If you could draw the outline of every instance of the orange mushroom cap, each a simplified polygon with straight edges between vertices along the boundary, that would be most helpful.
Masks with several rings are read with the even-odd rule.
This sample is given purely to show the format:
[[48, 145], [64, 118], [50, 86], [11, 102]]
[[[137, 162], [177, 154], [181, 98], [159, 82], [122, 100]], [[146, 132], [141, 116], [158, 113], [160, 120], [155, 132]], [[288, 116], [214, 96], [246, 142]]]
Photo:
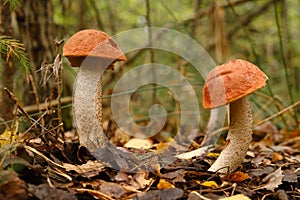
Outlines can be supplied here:
[[101, 58], [116, 61], [126, 61], [126, 57], [113, 39], [109, 35], [104, 32], [97, 30], [87, 29], [89, 30], [83, 30], [76, 33], [66, 42], [63, 48], [63, 56], [67, 57], [72, 67], [79, 67], [83, 61], [86, 57]]
[[207, 76], [203, 90], [203, 97], [202, 102], [204, 108], [214, 108], [219, 107], [234, 101], [259, 89], [265, 86], [268, 78], [265, 73], [261, 71], [258, 67], [251, 63], [245, 60], [237, 59], [228, 62], [222, 65], [215, 67]]

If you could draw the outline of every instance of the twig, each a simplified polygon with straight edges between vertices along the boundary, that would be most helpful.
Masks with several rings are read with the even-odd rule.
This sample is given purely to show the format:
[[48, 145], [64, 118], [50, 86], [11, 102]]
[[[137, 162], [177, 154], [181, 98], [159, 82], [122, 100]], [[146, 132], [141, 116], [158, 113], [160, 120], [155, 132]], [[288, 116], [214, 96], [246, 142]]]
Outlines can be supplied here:
[[[59, 125], [63, 124], [61, 109], [61, 105], [62, 87], [62, 74], [61, 76], [62, 70], [62, 64], [61, 55], [59, 52], [60, 45], [63, 44], [64, 40], [59, 41], [55, 40], [54, 42], [55, 44], [57, 56], [56, 57], [53, 64], [54, 75], [56, 76], [57, 84], [57, 102], [58, 100], [57, 109], [58, 121]], [[64, 130], [63, 126], [60, 126], [60, 129], [58, 129], [58, 136], [61, 132], [62, 138], [64, 138]]]
[[298, 101], [293, 104], [274, 114], [268, 117], [263, 120], [260, 121], [253, 125], [256, 126], [257, 126], [266, 122], [273, 118], [274, 118], [281, 115], [286, 112], [290, 110], [291, 109], [292, 109], [300, 104], [300, 101]]
[[[39, 111], [38, 107], [36, 106], [38, 105], [28, 105], [30, 106], [25, 106], [24, 109], [27, 113], [33, 113]], [[61, 105], [69, 103], [72, 103], [72, 97], [70, 96], [66, 97], [62, 97], [60, 103], [61, 101]], [[40, 106], [40, 110], [42, 111], [48, 109], [49, 104], [48, 102], [46, 103], [41, 103]], [[57, 101], [59, 100], [53, 100], [51, 104], [53, 106], [57, 106], [59, 102]]]
[[20, 105], [17, 98], [15, 96], [10, 90], [9, 92], [9, 89], [5, 87], [4, 89], [8, 96], [14, 103], [21, 112], [23, 114], [29, 119], [30, 119], [30, 116], [28, 114]]
[[[35, 83], [33, 79], [33, 77], [30, 73], [29, 75], [29, 80], [31, 84], [32, 88], [35, 98], [37, 108], [39, 112], [40, 113], [41, 113], [40, 102], [38, 93], [36, 87]], [[45, 121], [43, 116], [45, 115], [40, 115], [40, 118], [39, 116], [41, 123], [42, 124], [40, 125], [45, 126]], [[44, 129], [42, 129], [42, 134], [44, 133]], [[26, 112], [25, 108], [24, 109]]]

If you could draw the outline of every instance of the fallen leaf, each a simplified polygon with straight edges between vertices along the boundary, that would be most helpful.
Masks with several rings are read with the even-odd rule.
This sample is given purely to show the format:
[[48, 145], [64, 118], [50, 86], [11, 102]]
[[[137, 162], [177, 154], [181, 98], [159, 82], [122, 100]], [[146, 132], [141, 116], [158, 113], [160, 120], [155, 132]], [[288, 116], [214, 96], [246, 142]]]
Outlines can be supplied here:
[[148, 149], [152, 147], [153, 146], [153, 142], [152, 141], [148, 139], [137, 138], [133, 138], [131, 139], [127, 142], [125, 143], [124, 147], [129, 148], [144, 149]]
[[152, 184], [155, 181], [151, 178], [148, 178], [148, 173], [146, 172], [144, 173], [138, 173], [133, 175], [132, 180], [131, 178], [129, 182], [128, 180], [128, 184], [134, 187], [135, 189], [140, 190], [138, 189], [143, 189]]
[[198, 157], [202, 158], [203, 157], [211, 150], [212, 150], [212, 145], [210, 145], [208, 146], [202, 147], [198, 149], [188, 152], [177, 155], [176, 157], [180, 159], [190, 159], [194, 157]]
[[129, 181], [130, 177], [129, 175], [124, 172], [120, 171], [119, 171], [114, 178], [114, 180], [115, 180], [119, 182], [125, 182]]
[[171, 180], [173, 184], [177, 182], [186, 182], [185, 178], [184, 180], [184, 176], [186, 173], [186, 171], [182, 169], [172, 172], [166, 173], [161, 175], [162, 178], [165, 178]]
[[231, 197], [222, 198], [219, 200], [252, 200], [250, 198], [242, 194], [238, 194], [238, 195], [231, 196]]
[[115, 197], [113, 198], [121, 199], [123, 195], [127, 194], [126, 193], [126, 191], [123, 187], [116, 183], [110, 182], [102, 182], [102, 183], [99, 188], [99, 191], [110, 197]]
[[1, 147], [5, 145], [6, 144], [10, 144], [18, 139], [18, 136], [16, 131], [5, 130], [4, 133], [3, 132], [0, 136], [0, 145]]
[[73, 200], [77, 200], [77, 198], [73, 193], [60, 189], [52, 188], [47, 184], [42, 184], [37, 186], [32, 184], [28, 184], [28, 189], [32, 195], [33, 194], [37, 199], [42, 200], [54, 200], [52, 199], [61, 200], [66, 200], [64, 199]]
[[86, 163], [81, 165], [75, 165], [67, 163], [63, 163], [63, 167], [64, 167], [66, 171], [74, 171], [84, 177], [90, 178], [95, 176], [99, 174], [99, 172], [104, 171], [102, 170], [106, 167], [102, 163], [97, 160], [94, 161], [90, 160]]
[[132, 174], [128, 174], [120, 171], [120, 172], [116, 173], [118, 174], [113, 178], [128, 191], [135, 192], [140, 192], [140, 190], [142, 190], [152, 185], [155, 180], [153, 178], [149, 178], [148, 176], [149, 174], [148, 172]]
[[0, 199], [11, 200], [24, 200], [28, 198], [28, 196], [26, 188], [26, 183], [18, 177], [17, 173], [11, 170], [5, 170], [0, 172]]
[[281, 183], [282, 185], [282, 180], [284, 176], [282, 173], [282, 172], [281, 168], [280, 168], [276, 170], [272, 173], [266, 176], [262, 181], [263, 183], [267, 183], [265, 185], [257, 189], [266, 189], [274, 192], [274, 189], [278, 187]]
[[202, 186], [213, 188], [218, 188], [219, 187], [217, 183], [214, 181], [206, 181], [202, 183], [199, 184]]
[[95, 197], [99, 199], [106, 200], [112, 200], [114, 199], [108, 196], [107, 195], [95, 190], [89, 189], [79, 188], [75, 190], [80, 193], [84, 193], [86, 192]]
[[211, 152], [207, 153], [206, 157], [207, 156], [208, 157], [215, 158], [219, 158], [217, 157], [221, 154], [220, 153], [216, 153]]
[[283, 181], [291, 183], [296, 183], [298, 182], [298, 178], [297, 173], [294, 172], [289, 170], [285, 170], [283, 173], [284, 176]]
[[146, 192], [142, 192], [135, 195], [132, 199], [135, 200], [147, 200], [151, 199], [168, 200], [174, 200], [178, 199], [182, 197], [184, 192], [183, 191], [183, 190], [176, 188], [169, 188], [171, 189], [159, 190], [153, 190]]
[[167, 148], [168, 148], [168, 144], [163, 142], [160, 142], [160, 143], [156, 145], [156, 150], [163, 150]]
[[167, 181], [164, 179], [160, 179], [159, 184], [158, 182], [157, 188], [160, 190], [174, 188], [176, 187], [171, 183]]
[[246, 173], [244, 173], [240, 171], [235, 171], [237, 172], [227, 174], [224, 178], [227, 182], [228, 181], [238, 183], [239, 183], [249, 178], [249, 175]]
[[282, 155], [276, 152], [275, 151], [272, 158], [272, 162], [277, 162], [283, 160], [284, 158]]
[[251, 177], [256, 176], [260, 176], [265, 174], [269, 174], [274, 171], [274, 168], [269, 166], [268, 167], [256, 169], [252, 169], [248, 171], [248, 173]]

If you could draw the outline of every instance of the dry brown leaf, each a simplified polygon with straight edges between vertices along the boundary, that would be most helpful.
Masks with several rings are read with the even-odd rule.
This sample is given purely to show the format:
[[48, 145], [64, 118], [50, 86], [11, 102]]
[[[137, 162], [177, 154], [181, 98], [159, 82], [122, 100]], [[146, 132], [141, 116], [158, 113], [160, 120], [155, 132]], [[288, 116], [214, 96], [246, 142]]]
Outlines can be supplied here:
[[28, 195], [26, 189], [26, 183], [18, 177], [17, 173], [11, 170], [2, 170], [0, 174], [0, 199], [11, 200], [24, 200], [28, 198]]
[[276, 152], [275, 151], [272, 158], [272, 162], [277, 162], [283, 160], [284, 158], [282, 155]]
[[120, 184], [125, 188], [128, 190], [138, 192], [138, 190], [141, 190], [151, 185], [154, 181], [154, 179], [148, 177], [148, 172], [132, 174], [127, 174], [123, 172], [118, 172], [114, 179], [119, 182], [121, 182]]
[[114, 199], [110, 197], [105, 194], [95, 190], [89, 189], [80, 188], [76, 189], [77, 192], [82, 193], [86, 192], [95, 197], [99, 199], [106, 200], [112, 200]]
[[81, 176], [89, 178], [98, 175], [105, 167], [102, 163], [96, 160], [94, 161], [90, 160], [86, 163], [81, 165], [75, 165], [67, 163], [63, 163], [63, 167], [64, 167], [66, 171], [74, 171], [81, 175]]
[[152, 178], [148, 178], [148, 173], [146, 172], [144, 173], [138, 173], [133, 176], [133, 177], [129, 182], [129, 184], [133, 186], [137, 189], [142, 189], [152, 184], [154, 180]]
[[256, 169], [253, 169], [249, 170], [248, 174], [252, 177], [255, 176], [260, 176], [265, 174], [269, 174], [274, 171], [274, 168], [270, 166], [268, 166], [268, 167]]
[[183, 190], [176, 188], [169, 188], [171, 189], [159, 190], [153, 190], [146, 192], [139, 193], [135, 195], [132, 199], [135, 200], [147, 200], [151, 199], [168, 200], [173, 200], [180, 199], [183, 195], [184, 194]]
[[238, 171], [233, 173], [228, 174], [223, 178], [226, 180], [232, 182], [239, 183], [249, 178], [249, 175], [246, 173], [240, 172], [242, 171]]
[[173, 184], [177, 182], [186, 182], [185, 178], [184, 180], [184, 175], [188, 172], [185, 170], [181, 169], [179, 170], [163, 174], [160, 175], [162, 176], [160, 177], [165, 178], [170, 180], [171, 178], [171, 181]]
[[37, 186], [32, 184], [29, 184], [28, 187], [29, 192], [35, 196], [35, 198], [42, 200], [54, 200], [52, 199], [63, 200], [67, 199], [70, 200], [77, 200], [77, 198], [73, 193], [60, 189], [55, 188], [51, 188], [48, 184], [42, 184]]
[[115, 180], [119, 182], [125, 182], [129, 181], [130, 176], [124, 172], [120, 171], [119, 171], [114, 178], [114, 180]]
[[282, 180], [284, 176], [282, 173], [284, 172], [280, 168], [276, 170], [272, 173], [266, 176], [262, 181], [263, 183], [267, 183], [265, 185], [257, 189], [266, 189], [274, 192], [274, 189], [278, 187], [281, 183], [282, 185]]
[[298, 177], [297, 172], [289, 170], [285, 170], [283, 173], [284, 176], [283, 181], [291, 183], [297, 183], [298, 181]]
[[117, 198], [117, 199], [121, 199], [126, 193], [127, 192], [123, 187], [116, 183], [110, 182], [102, 182], [102, 183], [99, 188], [99, 191], [110, 197]]

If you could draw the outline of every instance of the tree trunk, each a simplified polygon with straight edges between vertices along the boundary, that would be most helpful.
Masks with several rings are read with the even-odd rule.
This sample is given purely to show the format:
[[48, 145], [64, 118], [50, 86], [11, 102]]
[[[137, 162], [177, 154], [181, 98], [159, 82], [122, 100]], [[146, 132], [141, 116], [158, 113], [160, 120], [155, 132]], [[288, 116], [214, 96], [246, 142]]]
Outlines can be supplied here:
[[[9, 3], [5, 5], [0, 4], [0, 35], [7, 35], [19, 40], [24, 44], [29, 57], [30, 63], [32, 67], [31, 72], [37, 85], [39, 84], [42, 74], [35, 71], [40, 68], [40, 67], [43, 62], [52, 63], [55, 56], [55, 48], [54, 44], [55, 32], [55, 26], [53, 22], [53, 7], [51, 1], [31, 0], [23, 0], [21, 6], [17, 7], [15, 11], [11, 11]], [[32, 93], [30, 85], [24, 75], [24, 71], [20, 71], [20, 75], [15, 84], [14, 81], [14, 76], [17, 70], [23, 66], [18, 66], [9, 59], [6, 63], [6, 58], [3, 57], [1, 65], [1, 79], [0, 87], [1, 85], [0, 98], [0, 117], [5, 120], [9, 120], [13, 118], [13, 108], [14, 106], [11, 100], [6, 97], [3, 87], [6, 87], [13, 92], [14, 88], [21, 88], [22, 93], [18, 95], [19, 100], [21, 100], [23, 105], [26, 105], [35, 103], [35, 97]], [[43, 102], [51, 93], [55, 87], [53, 79], [50, 79], [45, 86], [41, 87], [37, 86], [37, 92], [40, 100]]]
[[[19, 34], [20, 39], [25, 45], [27, 51], [31, 62], [34, 79], [37, 85], [39, 85], [39, 83], [42, 78], [42, 73], [35, 73], [35, 71], [41, 67], [42, 63], [46, 62], [48, 63], [52, 63], [55, 56], [55, 48], [54, 44], [55, 34], [55, 26], [53, 22], [53, 6], [51, 1], [32, 0], [24, 0], [22, 6], [18, 8], [16, 14], [19, 31], [20, 35]], [[46, 85], [42, 87], [37, 87], [39, 98], [42, 102], [48, 97], [55, 86], [52, 78], [48, 80]], [[23, 100], [24, 104], [32, 104], [35, 102], [34, 95], [27, 95], [31, 93], [30, 92], [29, 83], [24, 83], [25, 87], [23, 90]]]
[[[6, 55], [2, 55], [1, 70], [1, 80], [0, 87], [1, 85], [0, 98], [0, 117], [4, 120], [8, 120], [13, 118], [13, 111], [14, 105], [12, 101], [6, 96], [6, 92], [4, 91], [4, 87], [6, 87], [10, 90], [12, 90], [14, 85], [13, 78], [16, 71], [16, 69], [11, 59], [6, 60]], [[8, 4], [4, 5], [0, 3], [0, 35], [3, 35], [12, 36], [13, 34], [11, 23], [11, 14], [10, 9]], [[6, 126], [0, 126], [0, 132], [1, 134], [4, 130]]]

